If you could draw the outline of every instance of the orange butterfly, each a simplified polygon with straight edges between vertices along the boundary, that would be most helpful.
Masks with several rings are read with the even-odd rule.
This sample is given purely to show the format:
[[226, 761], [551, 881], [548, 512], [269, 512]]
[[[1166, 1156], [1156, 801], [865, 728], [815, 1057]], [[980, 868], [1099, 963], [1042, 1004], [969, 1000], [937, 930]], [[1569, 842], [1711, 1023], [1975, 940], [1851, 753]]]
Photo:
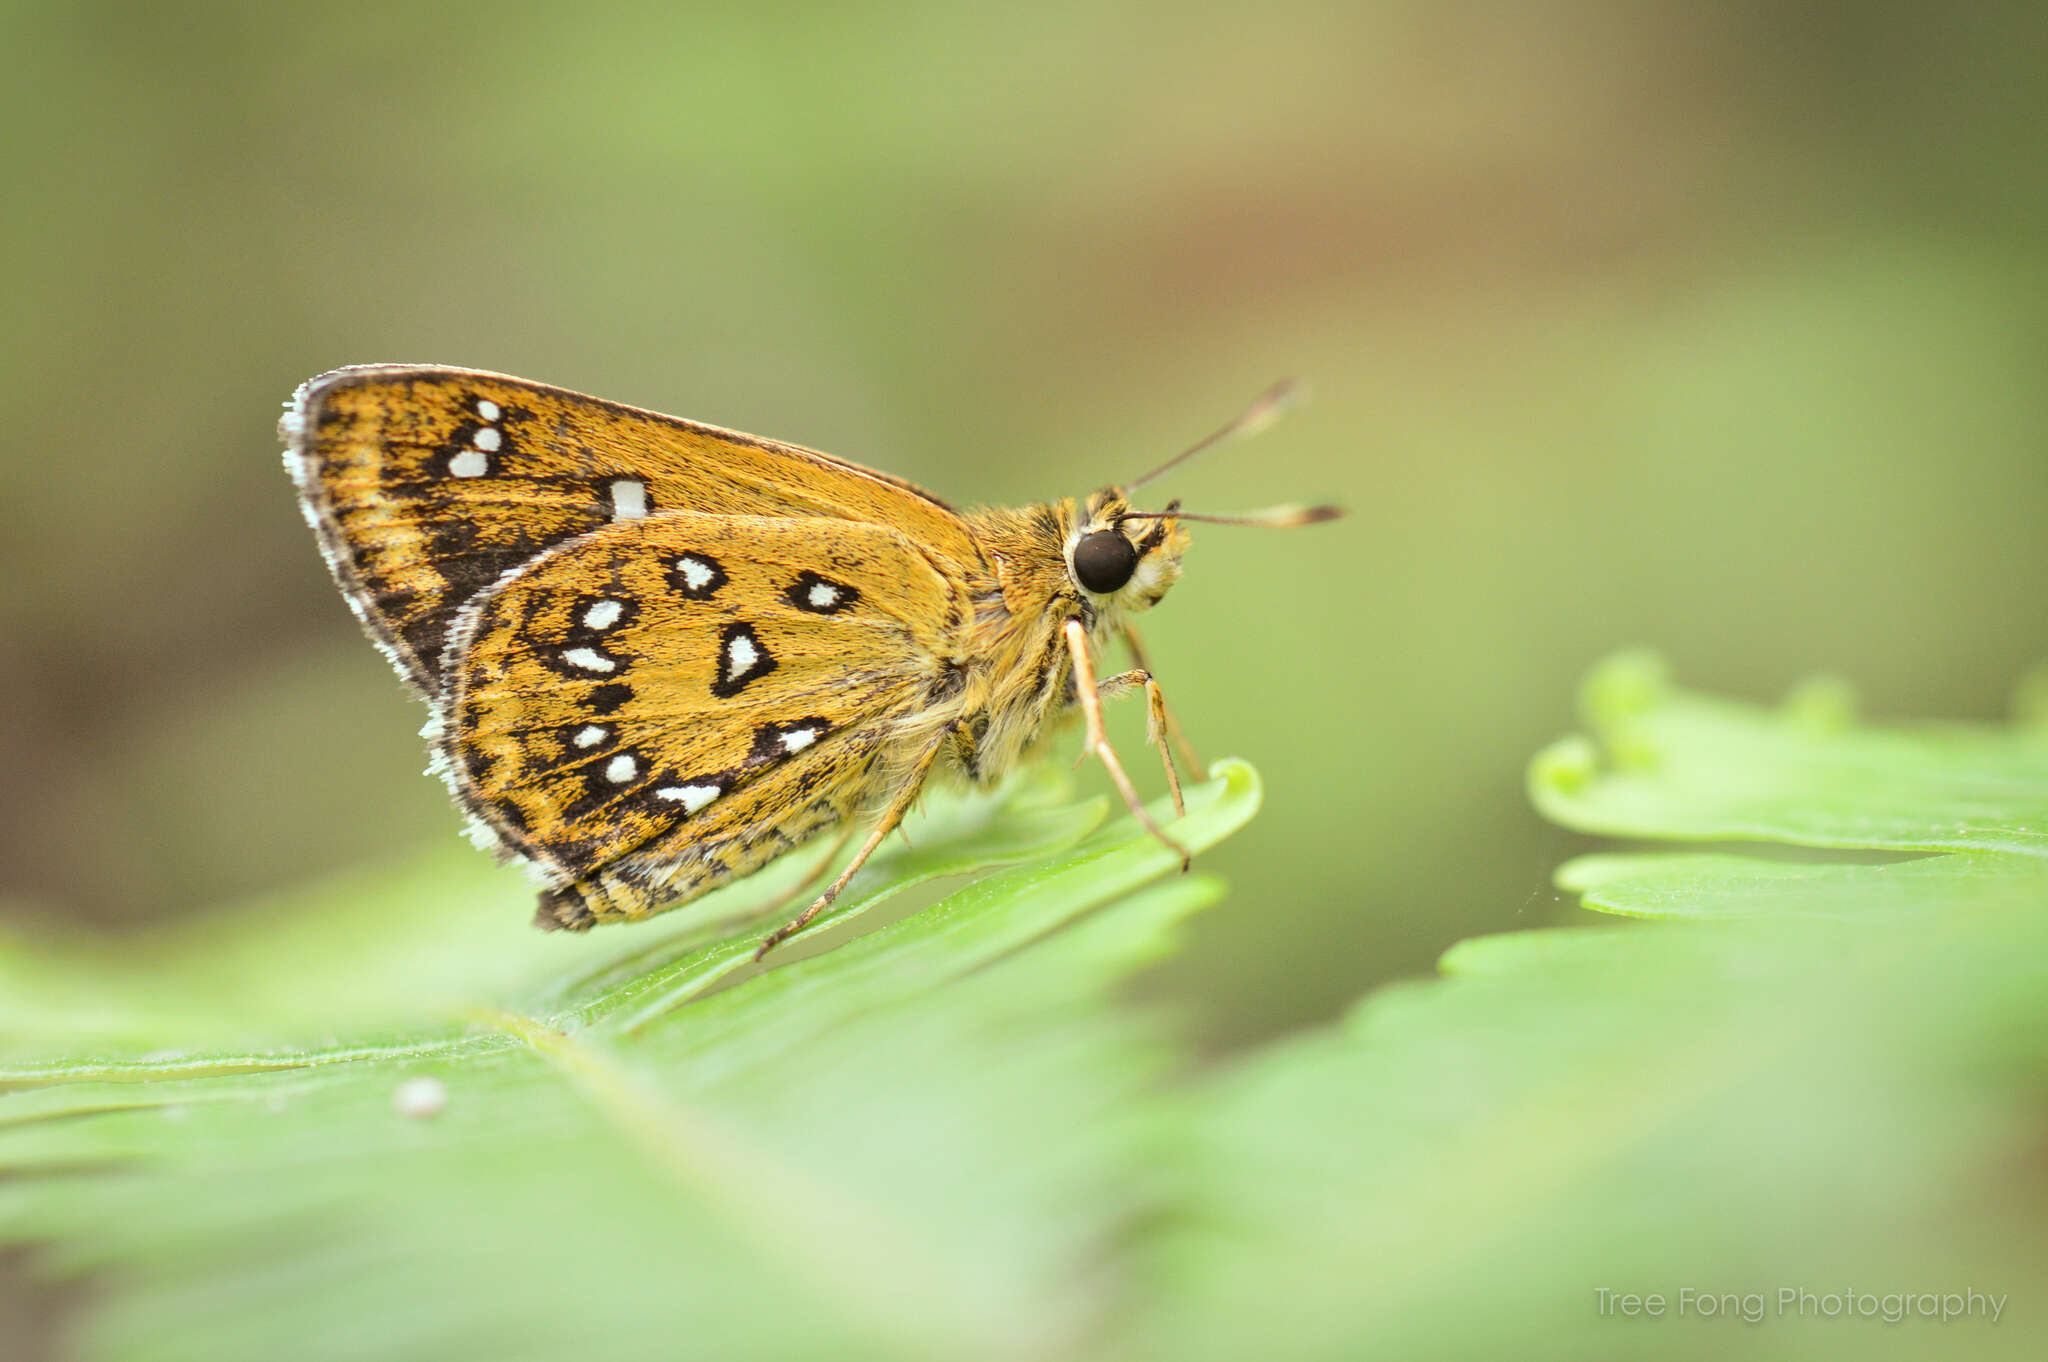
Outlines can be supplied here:
[[[300, 387], [279, 426], [305, 515], [344, 596], [382, 650], [430, 705], [433, 760], [480, 842], [516, 859], [543, 884], [537, 924], [570, 929], [645, 917], [695, 898], [828, 829], [841, 832], [819, 875], [864, 821], [872, 827], [854, 860], [799, 917], [764, 939], [756, 958], [813, 919], [901, 820], [933, 773], [991, 786], [1076, 711], [1132, 813], [1186, 863], [1186, 852], [1149, 817], [1102, 730], [1101, 700], [1142, 688], [1177, 809], [1181, 786], [1164, 739], [1172, 723], [1129, 618], [1155, 605], [1179, 576], [1188, 520], [1295, 526], [1336, 516], [1330, 507], [1230, 518], [1132, 510], [1126, 492], [1222, 438], [1266, 424], [1292, 392], [1281, 384], [1230, 425], [1129, 487], [1023, 508], [958, 512], [910, 483], [811, 451], [494, 374], [446, 367], [381, 365], [337, 369]], [[1136, 666], [1098, 681], [1093, 656], [1121, 636]]]

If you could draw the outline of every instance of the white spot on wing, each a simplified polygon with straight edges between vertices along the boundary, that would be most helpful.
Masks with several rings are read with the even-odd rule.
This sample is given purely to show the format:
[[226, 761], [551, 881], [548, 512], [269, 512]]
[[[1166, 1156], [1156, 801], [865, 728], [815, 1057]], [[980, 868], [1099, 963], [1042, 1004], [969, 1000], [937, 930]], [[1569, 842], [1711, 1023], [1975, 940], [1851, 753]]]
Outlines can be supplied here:
[[687, 587], [693, 591], [702, 590], [713, 578], [713, 570], [708, 564], [694, 557], [685, 555], [677, 560], [677, 569], [681, 574]]
[[479, 399], [476, 404], [475, 409], [478, 416], [487, 422], [495, 422], [501, 417], [501, 410], [498, 404], [488, 399]]
[[656, 790], [657, 797], [672, 802], [680, 802], [687, 813], [695, 813], [719, 797], [721, 792], [716, 785], [664, 786]]
[[787, 753], [792, 754], [802, 751], [817, 740], [818, 729], [806, 727], [791, 730], [780, 735], [780, 740]]
[[475, 449], [464, 449], [450, 459], [449, 470], [454, 476], [467, 478], [481, 476], [489, 472], [489, 459], [485, 453]]
[[821, 582], [813, 585], [810, 589], [808, 598], [811, 606], [818, 609], [827, 609], [837, 602], [840, 594], [838, 588], [828, 583]]
[[617, 480], [609, 486], [615, 520], [642, 518], [647, 514], [646, 486], [638, 480]]
[[565, 661], [581, 669], [602, 673], [610, 673], [617, 667], [613, 660], [592, 648], [580, 647], [567, 650], [562, 655]]
[[613, 757], [606, 765], [604, 773], [607, 779], [614, 784], [624, 784], [635, 778], [638, 773], [638, 763], [634, 756], [623, 753]]
[[496, 452], [501, 446], [501, 434], [495, 427], [486, 426], [476, 431], [471, 438], [471, 443], [475, 448], [488, 452]]
[[576, 747], [586, 749], [592, 747], [604, 741], [609, 731], [605, 726], [593, 724], [584, 727], [575, 734], [573, 740]]
[[728, 653], [729, 675], [735, 678], [744, 675], [753, 669], [759, 661], [759, 652], [751, 638], [742, 634], [735, 634], [728, 643]]
[[585, 627], [595, 630], [608, 629], [617, 622], [624, 610], [624, 604], [618, 600], [606, 599], [595, 602], [586, 610], [582, 621]]

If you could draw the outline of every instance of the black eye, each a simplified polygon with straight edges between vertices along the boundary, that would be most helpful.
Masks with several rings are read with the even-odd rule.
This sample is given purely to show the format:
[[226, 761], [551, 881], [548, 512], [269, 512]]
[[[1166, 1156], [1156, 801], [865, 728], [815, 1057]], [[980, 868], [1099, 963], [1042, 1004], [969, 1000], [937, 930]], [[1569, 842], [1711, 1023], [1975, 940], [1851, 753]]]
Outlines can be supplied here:
[[1110, 594], [1120, 589], [1129, 581], [1136, 570], [1138, 555], [1131, 543], [1121, 534], [1112, 530], [1101, 530], [1084, 535], [1075, 546], [1072, 556], [1074, 574], [1084, 589], [1097, 594]]

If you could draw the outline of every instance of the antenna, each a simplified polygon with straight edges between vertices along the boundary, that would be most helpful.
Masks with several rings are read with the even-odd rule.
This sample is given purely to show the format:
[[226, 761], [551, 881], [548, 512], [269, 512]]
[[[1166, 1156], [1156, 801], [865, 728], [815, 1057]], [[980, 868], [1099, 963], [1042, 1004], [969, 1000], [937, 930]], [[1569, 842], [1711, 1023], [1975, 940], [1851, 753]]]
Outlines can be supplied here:
[[1151, 512], [1126, 512], [1120, 519], [1159, 520], [1169, 518], [1209, 523], [1276, 528], [1292, 528], [1333, 520], [1347, 514], [1345, 508], [1328, 505], [1307, 507], [1296, 505], [1282, 505], [1240, 515], [1228, 516], [1188, 513], [1173, 509]]
[[1143, 476], [1125, 485], [1123, 490], [1128, 491], [1150, 482], [1197, 454], [1233, 438], [1255, 434], [1269, 426], [1306, 396], [1306, 385], [1292, 379], [1285, 379], [1275, 384], [1257, 397], [1244, 411], [1227, 424]]

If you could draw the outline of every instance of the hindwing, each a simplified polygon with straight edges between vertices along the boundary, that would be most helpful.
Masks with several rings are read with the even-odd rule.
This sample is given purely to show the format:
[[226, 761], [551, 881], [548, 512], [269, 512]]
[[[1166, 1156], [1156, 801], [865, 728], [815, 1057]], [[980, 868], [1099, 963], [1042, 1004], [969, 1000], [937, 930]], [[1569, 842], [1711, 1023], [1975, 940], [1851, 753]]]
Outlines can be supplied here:
[[751, 869], [810, 832], [855, 813], [897, 727], [955, 684], [968, 597], [919, 544], [891, 528], [849, 521], [671, 512], [606, 525], [541, 553], [482, 592], [460, 612], [447, 638], [446, 686], [437, 704], [439, 762], [465, 809], [553, 888], [573, 890], [559, 923], [642, 915]]

